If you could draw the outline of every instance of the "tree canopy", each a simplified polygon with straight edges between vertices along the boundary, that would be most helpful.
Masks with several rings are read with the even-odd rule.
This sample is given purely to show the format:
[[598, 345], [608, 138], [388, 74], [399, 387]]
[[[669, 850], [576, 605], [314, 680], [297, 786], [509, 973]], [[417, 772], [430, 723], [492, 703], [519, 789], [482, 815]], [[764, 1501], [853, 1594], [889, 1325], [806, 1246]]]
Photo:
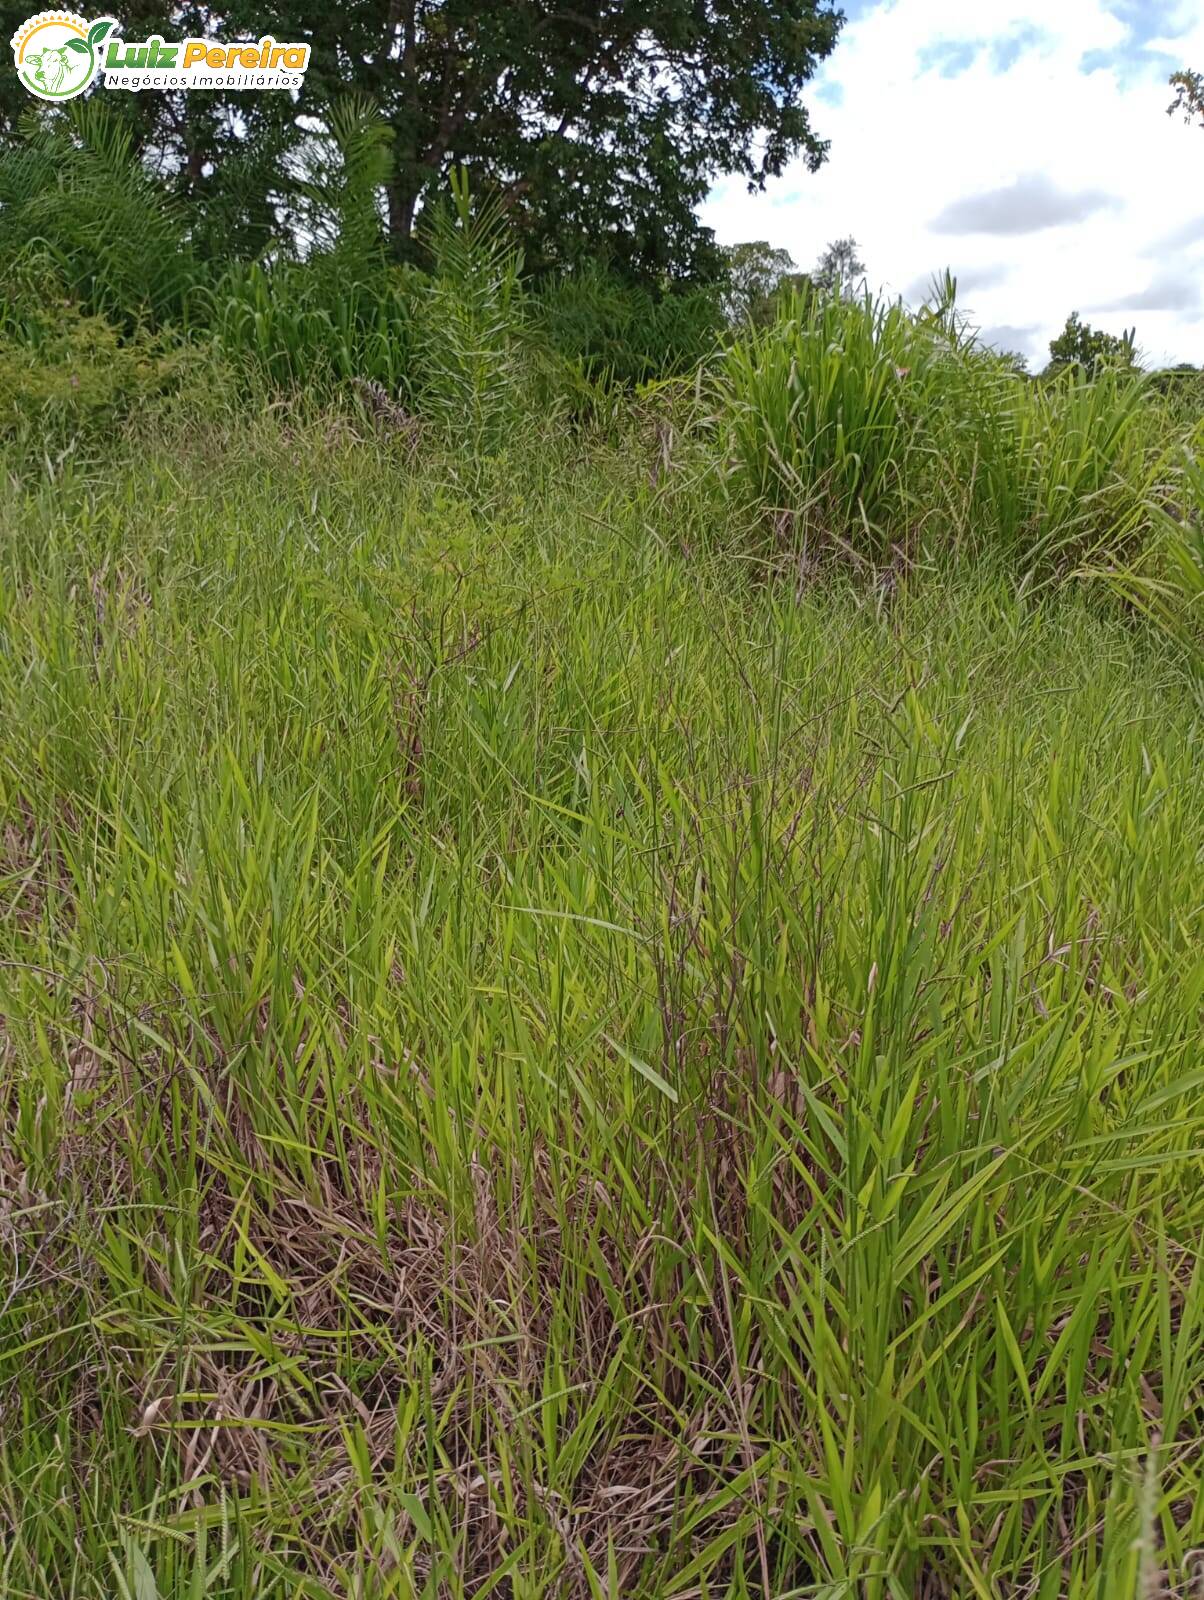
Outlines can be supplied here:
[[831, 242], [824, 250], [811, 274], [811, 280], [819, 294], [828, 297], [847, 298], [863, 284], [866, 268], [859, 255], [857, 241], [851, 235]]
[[[630, 277], [706, 275], [718, 266], [718, 253], [695, 208], [717, 175], [738, 174], [755, 189], [798, 156], [814, 171], [828, 149], [801, 102], [802, 89], [835, 45], [843, 17], [830, 0], [502, 0], [484, 5], [478, 0], [282, 0], [269, 17], [273, 37], [310, 43], [311, 62], [301, 94], [169, 93], [122, 97], [139, 147], [190, 201], [218, 207], [221, 228], [270, 211], [290, 161], [324, 135], [330, 107], [350, 90], [369, 94], [392, 133], [384, 192], [389, 242], [398, 256], [413, 253], [416, 222], [429, 196], [443, 191], [452, 168], [465, 167], [476, 191], [500, 195], [534, 269], [602, 258]], [[239, 0], [218, 7], [133, 0], [121, 12], [127, 38], [188, 33], [222, 39], [257, 37], [268, 22], [261, 5]], [[28, 102], [10, 77], [0, 95], [0, 128], [11, 132]]]
[[743, 242], [723, 248], [722, 254], [727, 285], [724, 298], [724, 311], [730, 323], [737, 324], [751, 322], [758, 324], [771, 320], [781, 290], [796, 274], [796, 264], [786, 249], [759, 240]]
[[1123, 335], [1112, 334], [1083, 322], [1077, 311], [1070, 314], [1061, 333], [1050, 342], [1050, 368], [1054, 370], [1071, 365], [1078, 365], [1093, 373], [1106, 366], [1133, 367], [1136, 363], [1136, 329], [1127, 330]]

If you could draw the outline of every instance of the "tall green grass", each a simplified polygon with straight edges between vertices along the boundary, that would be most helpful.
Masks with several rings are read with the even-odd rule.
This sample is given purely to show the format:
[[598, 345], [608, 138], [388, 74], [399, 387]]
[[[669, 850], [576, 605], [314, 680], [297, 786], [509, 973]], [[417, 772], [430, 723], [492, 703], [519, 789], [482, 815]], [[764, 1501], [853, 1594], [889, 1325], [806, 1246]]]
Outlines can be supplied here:
[[762, 506], [778, 525], [819, 545], [832, 542], [879, 560], [894, 546], [960, 546], [1002, 553], [1022, 571], [1063, 571], [1098, 551], [1124, 552], [1149, 529], [1149, 491], [1180, 424], [1146, 380], [1107, 368], [1093, 377], [1074, 367], [1047, 381], [1027, 379], [978, 344], [960, 324], [952, 301], [920, 316], [867, 295], [857, 300], [798, 298], [775, 323], [735, 341], [721, 366], [716, 393], [734, 488], [745, 501]]
[[222, 1600], [442, 1597], [1114, 1597], [1190, 1591], [1203, 1541], [1200, 867], [1204, 857], [1200, 713], [1153, 636], [1096, 610], [1094, 588], [1024, 598], [1007, 555], [955, 572], [910, 571], [880, 605], [839, 574], [804, 597], [756, 580], [740, 525], [651, 426], [592, 456], [550, 443], [482, 465], [468, 495], [435, 439], [416, 457], [297, 410], [146, 429], [89, 470], [76, 459], [0, 472], [0, 1589], [9, 1596]]
[[1204, 684], [1204, 453], [1204, 426], [1196, 429], [1197, 441], [1169, 464], [1165, 480], [1157, 485], [1148, 508], [1157, 534], [1135, 562], [1111, 568], [1104, 574], [1113, 587], [1181, 647], [1196, 678]]
[[227, 359], [249, 362], [271, 382], [283, 389], [359, 379], [384, 384], [392, 393], [406, 392], [413, 373], [415, 284], [401, 271], [381, 272], [372, 280], [334, 283], [338, 268], [332, 263], [329, 272], [319, 271], [314, 263], [279, 265], [269, 270], [257, 263], [233, 265], [222, 277], [212, 293], [202, 296], [193, 310], [193, 328], [203, 337], [210, 334]]
[[851, 537], [879, 552], [890, 546], [890, 526], [901, 515], [905, 481], [920, 418], [937, 384], [938, 348], [903, 307], [866, 297], [854, 300], [795, 295], [776, 322], [763, 329], [749, 329], [728, 351], [718, 387], [729, 425], [734, 470], [744, 494], [825, 534]]
[[1149, 529], [1148, 496], [1167, 442], [1163, 409], [1143, 379], [1106, 367], [1093, 377], [1073, 365], [1049, 380], [1027, 381], [973, 348], [961, 354], [932, 408], [931, 473], [919, 472], [915, 496], [927, 495], [945, 508], [947, 524], [956, 537], [1003, 552], [1026, 571], [1043, 567], [1063, 570], [1100, 550], [1125, 551]]
[[716, 287], [698, 286], [659, 293], [643, 286], [627, 285], [599, 268], [585, 267], [535, 287], [532, 312], [541, 337], [592, 384], [625, 388], [666, 378], [687, 377], [716, 354], [723, 330], [722, 296]]

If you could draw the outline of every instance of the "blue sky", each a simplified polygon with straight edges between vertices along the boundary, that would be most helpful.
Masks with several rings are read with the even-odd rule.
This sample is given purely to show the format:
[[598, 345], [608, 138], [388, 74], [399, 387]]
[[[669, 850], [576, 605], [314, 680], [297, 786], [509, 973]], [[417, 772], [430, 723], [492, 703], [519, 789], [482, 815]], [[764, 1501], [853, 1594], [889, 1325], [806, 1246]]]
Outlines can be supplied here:
[[715, 188], [702, 213], [723, 243], [762, 238], [790, 250], [799, 266], [810, 266], [828, 240], [852, 233], [859, 242], [871, 284], [915, 302], [932, 275], [948, 267], [959, 277], [960, 300], [990, 341], [1023, 351], [1038, 366], [1070, 310], [1115, 332], [1134, 325], [1146, 361], [1188, 360], [1204, 365], [1204, 131], [1167, 118], [1167, 76], [1180, 65], [1204, 69], [1204, 0], [844, 0], [848, 21], [834, 53], [806, 94], [816, 131], [832, 141], [829, 161], [814, 177], [797, 164], [754, 196], [736, 179]]

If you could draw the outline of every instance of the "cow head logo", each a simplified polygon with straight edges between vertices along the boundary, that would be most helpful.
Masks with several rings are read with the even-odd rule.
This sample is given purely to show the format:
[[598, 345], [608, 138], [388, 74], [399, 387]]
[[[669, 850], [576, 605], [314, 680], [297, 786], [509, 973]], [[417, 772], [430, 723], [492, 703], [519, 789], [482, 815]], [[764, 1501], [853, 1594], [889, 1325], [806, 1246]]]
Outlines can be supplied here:
[[29, 19], [17, 30], [11, 41], [18, 75], [29, 92], [46, 101], [62, 101], [79, 96], [93, 81], [101, 66], [104, 40], [116, 24], [111, 18], [103, 18], [90, 23], [77, 14], [62, 12], [43, 12]]

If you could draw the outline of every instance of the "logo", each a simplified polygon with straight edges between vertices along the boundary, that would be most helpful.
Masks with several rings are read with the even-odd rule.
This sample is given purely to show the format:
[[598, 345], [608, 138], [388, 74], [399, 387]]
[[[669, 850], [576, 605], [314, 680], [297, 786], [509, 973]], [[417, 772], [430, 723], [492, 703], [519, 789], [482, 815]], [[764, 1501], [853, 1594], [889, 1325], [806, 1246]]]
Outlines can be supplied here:
[[88, 23], [82, 16], [65, 12], [41, 12], [23, 24], [11, 40], [19, 79], [29, 91], [43, 100], [60, 101], [80, 95], [100, 75], [105, 89], [177, 89], [226, 90], [291, 89], [299, 87], [309, 63], [310, 47], [302, 43], [279, 43], [271, 37], [229, 43], [193, 38], [168, 42], [156, 34], [144, 41], [128, 42], [117, 33], [117, 21], [107, 17]]
[[62, 12], [42, 12], [31, 18], [20, 27], [11, 42], [19, 78], [28, 91], [46, 101], [61, 101], [77, 96], [90, 86], [100, 67], [103, 41], [116, 25], [111, 18], [102, 18], [90, 24], [77, 14]]

